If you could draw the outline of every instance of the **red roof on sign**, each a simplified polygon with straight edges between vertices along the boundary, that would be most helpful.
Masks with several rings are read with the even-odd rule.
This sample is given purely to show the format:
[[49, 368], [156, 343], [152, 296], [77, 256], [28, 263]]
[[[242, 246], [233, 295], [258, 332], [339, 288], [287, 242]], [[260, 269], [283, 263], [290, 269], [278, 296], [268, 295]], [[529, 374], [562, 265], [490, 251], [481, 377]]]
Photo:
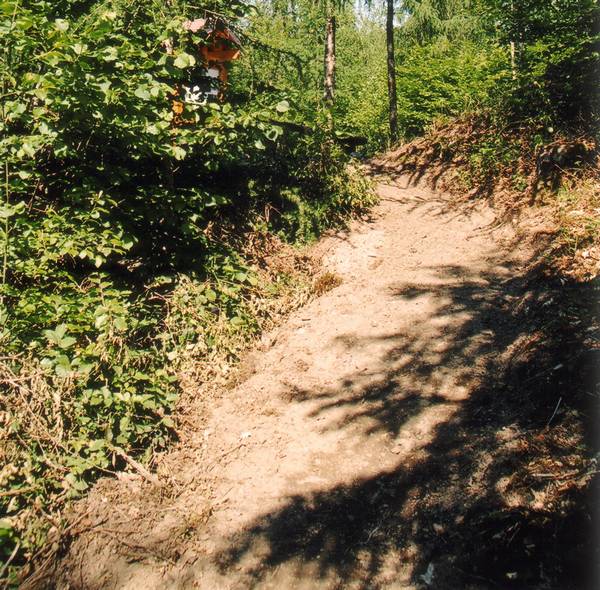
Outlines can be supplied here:
[[196, 19], [194, 20], [188, 20], [183, 23], [183, 29], [189, 30], [193, 32], [197, 32], [202, 29], [204, 29], [208, 19]]
[[226, 25], [223, 21], [219, 19], [215, 20], [211, 19], [201, 18], [200, 19], [188, 20], [183, 23], [183, 28], [195, 33], [202, 30], [207, 32], [208, 34], [219, 33], [225, 34], [227, 39], [239, 47], [241, 47], [241, 41]]

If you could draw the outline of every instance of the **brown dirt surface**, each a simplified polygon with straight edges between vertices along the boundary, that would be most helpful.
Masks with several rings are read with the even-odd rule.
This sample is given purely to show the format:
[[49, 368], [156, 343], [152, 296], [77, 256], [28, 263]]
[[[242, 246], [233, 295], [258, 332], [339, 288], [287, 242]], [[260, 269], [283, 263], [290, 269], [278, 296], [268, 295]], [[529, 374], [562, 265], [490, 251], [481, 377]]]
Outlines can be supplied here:
[[[483, 203], [454, 205], [450, 197], [399, 180], [377, 187], [381, 200], [370, 220], [354, 222], [348, 230], [328, 237], [318, 245], [326, 273], [319, 297], [294, 313], [248, 352], [234, 386], [199, 400], [185, 418], [189, 426], [178, 447], [157, 461], [158, 486], [136, 472], [100, 482], [71, 518], [68, 533], [73, 538], [58, 564], [28, 585], [68, 589], [256, 589], [585, 588], [596, 556], [590, 553], [591, 510], [587, 495], [597, 466], [586, 425], [592, 411], [580, 400], [596, 402], [599, 391], [591, 366], [598, 360], [597, 327], [580, 323], [577, 331], [566, 331], [569, 318], [556, 325], [558, 291], [532, 264], [534, 251], [512, 225], [496, 225], [494, 211]], [[563, 281], [560, 293], [571, 293]]]

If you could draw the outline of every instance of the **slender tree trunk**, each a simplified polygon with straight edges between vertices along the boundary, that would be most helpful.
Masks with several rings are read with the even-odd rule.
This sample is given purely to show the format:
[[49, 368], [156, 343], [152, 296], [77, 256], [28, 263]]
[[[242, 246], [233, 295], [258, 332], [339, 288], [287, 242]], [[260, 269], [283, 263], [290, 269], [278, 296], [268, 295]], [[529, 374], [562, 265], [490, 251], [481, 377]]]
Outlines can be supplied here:
[[326, 36], [324, 63], [324, 100], [329, 106], [333, 106], [335, 94], [335, 81], [336, 59], [336, 20], [333, 7], [328, 2], [327, 13]]
[[398, 138], [397, 96], [394, 38], [394, 0], [387, 0], [386, 38], [387, 40], [387, 74], [388, 84], [389, 116], [390, 140], [392, 144], [396, 142]]
[[[510, 47], [511, 67], [512, 75], [512, 79], [516, 81], [517, 75], [517, 59], [518, 45], [513, 38], [509, 43]], [[511, 17], [514, 22], [515, 12], [514, 1], [511, 1]]]
[[510, 49], [511, 63], [512, 79], [515, 80], [517, 76], [516, 67], [516, 48], [515, 43], [514, 41], [510, 41]]

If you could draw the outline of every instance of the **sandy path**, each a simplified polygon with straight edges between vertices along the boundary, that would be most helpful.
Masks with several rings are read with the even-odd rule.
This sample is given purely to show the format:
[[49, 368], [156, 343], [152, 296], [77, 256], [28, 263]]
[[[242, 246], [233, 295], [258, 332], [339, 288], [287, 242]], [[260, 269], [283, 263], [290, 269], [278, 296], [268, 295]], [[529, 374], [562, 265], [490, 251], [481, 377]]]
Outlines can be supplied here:
[[[508, 229], [492, 232], [493, 213], [484, 206], [467, 211], [450, 208], [444, 197], [424, 189], [380, 184], [381, 201], [370, 222], [356, 222], [348, 233], [326, 240], [326, 265], [343, 279], [342, 284], [295, 313], [284, 325], [264, 339], [265, 347], [251, 356], [252, 376], [219, 400], [199, 434], [198, 452], [190, 456], [178, 477], [188, 491], [145, 536], [154, 546], [181, 544], [182, 550], [163, 558], [141, 554], [134, 558], [79, 540], [70, 556], [79, 563], [76, 576], [68, 566], [62, 586], [85, 588], [414, 588], [435, 578], [435, 570], [426, 571], [429, 560], [419, 535], [419, 499], [436, 498], [434, 511], [451, 501], [460, 504], [464, 488], [452, 485], [458, 476], [449, 468], [453, 451], [461, 448], [464, 433], [448, 434], [442, 462], [427, 464], [447, 427], [457, 422], [464, 405], [483, 379], [491, 359], [501, 353], [495, 331], [494, 302], [503, 283], [526, 259], [508, 248], [513, 237]], [[199, 482], [211, 481], [210, 511], [200, 491]], [[134, 548], [143, 541], [138, 537], [123, 542]], [[432, 534], [442, 534], [446, 525], [436, 525]], [[199, 524], [190, 526], [196, 510]], [[185, 510], [186, 526], [179, 526]]]

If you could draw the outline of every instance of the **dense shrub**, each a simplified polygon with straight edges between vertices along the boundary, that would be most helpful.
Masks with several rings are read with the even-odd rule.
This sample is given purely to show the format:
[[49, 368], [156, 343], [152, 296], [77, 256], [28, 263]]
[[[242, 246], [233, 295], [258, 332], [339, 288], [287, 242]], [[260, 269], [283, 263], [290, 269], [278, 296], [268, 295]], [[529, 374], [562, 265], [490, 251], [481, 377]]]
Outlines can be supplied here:
[[[277, 122], [290, 114], [290, 103], [277, 93], [253, 102], [243, 98], [228, 102], [188, 104], [176, 122], [171, 101], [201, 68], [196, 47], [206, 39], [183, 29], [182, 22], [198, 13], [182, 2], [122, 0], [49, 2], [12, 0], [0, 3], [2, 106], [0, 149], [3, 165], [3, 202], [0, 208], [0, 443], [0, 557], [7, 557], [18, 544], [26, 556], [40, 541], [35, 512], [59, 509], [64, 500], [82, 493], [97, 475], [119, 469], [128, 456], [148, 458], [168, 440], [173, 424], [171, 414], [178, 392], [175, 358], [185, 346], [209, 351], [217, 346], [211, 324], [225, 323], [242, 338], [257, 328], [247, 301], [258, 280], [237, 248], [235, 236], [256, 227], [266, 204], [280, 212], [260, 229], [278, 231], [286, 240], [308, 239], [367, 201], [370, 193], [364, 184], [347, 185], [346, 161], [316, 132], [288, 136]], [[172, 297], [183, 300], [187, 289], [197, 311], [191, 331], [172, 332], [168, 318]], [[246, 9], [244, 2], [212, 2], [211, 9], [223, 11], [232, 24]], [[231, 240], [214, 230], [227, 226]]]
[[513, 66], [514, 78], [508, 91], [503, 92], [498, 106], [505, 108], [504, 117], [540, 119], [563, 126], [589, 129], [597, 125], [599, 113], [599, 97], [596, 89], [600, 62], [600, 9], [596, 0], [558, 0], [551, 2], [541, 2], [537, 0], [487, 0], [482, 3], [490, 27], [496, 31], [498, 40], [506, 46], [513, 42], [514, 52]]

